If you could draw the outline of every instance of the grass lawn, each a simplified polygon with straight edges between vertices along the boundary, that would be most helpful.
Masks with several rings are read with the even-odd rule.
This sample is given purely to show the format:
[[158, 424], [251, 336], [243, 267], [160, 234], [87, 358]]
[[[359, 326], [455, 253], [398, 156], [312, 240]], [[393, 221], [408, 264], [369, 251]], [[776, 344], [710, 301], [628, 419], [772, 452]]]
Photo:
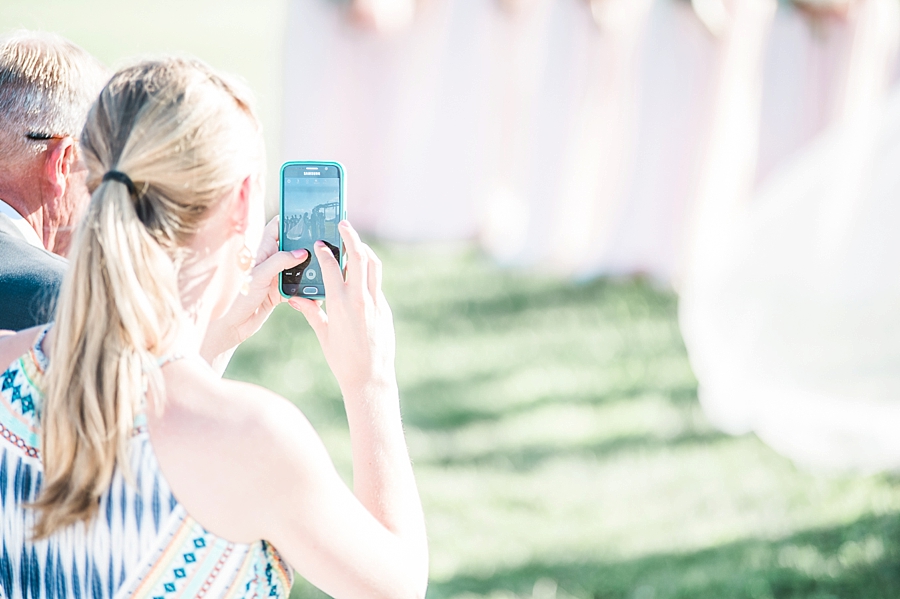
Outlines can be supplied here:
[[[753, 436], [727, 437], [707, 425], [696, 401], [696, 386], [676, 324], [676, 298], [643, 282], [599, 280], [580, 285], [496, 268], [467, 248], [423, 250], [390, 245], [379, 249], [386, 267], [386, 292], [395, 312], [399, 348], [398, 369], [408, 438], [428, 521], [432, 560], [429, 598], [692, 598], [900, 598], [900, 480], [889, 477], [818, 476], [795, 469]], [[348, 432], [337, 387], [302, 316], [283, 305], [260, 333], [239, 349], [226, 375], [267, 385], [296, 402], [322, 434], [340, 470], [350, 479]], [[296, 582], [293, 599], [323, 596], [303, 581]]]

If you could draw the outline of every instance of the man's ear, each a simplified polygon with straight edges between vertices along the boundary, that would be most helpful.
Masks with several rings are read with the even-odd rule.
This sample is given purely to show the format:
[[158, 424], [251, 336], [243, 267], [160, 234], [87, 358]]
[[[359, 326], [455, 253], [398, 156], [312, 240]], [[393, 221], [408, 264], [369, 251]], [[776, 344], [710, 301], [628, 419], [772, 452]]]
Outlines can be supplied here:
[[231, 221], [237, 233], [242, 234], [246, 232], [249, 224], [249, 218], [250, 204], [252, 189], [252, 179], [249, 175], [241, 183], [235, 196], [231, 210]]
[[58, 200], [64, 196], [68, 187], [68, 179], [77, 159], [75, 141], [72, 137], [66, 136], [59, 139], [50, 140], [46, 151], [44, 167], [44, 187], [54, 199]]

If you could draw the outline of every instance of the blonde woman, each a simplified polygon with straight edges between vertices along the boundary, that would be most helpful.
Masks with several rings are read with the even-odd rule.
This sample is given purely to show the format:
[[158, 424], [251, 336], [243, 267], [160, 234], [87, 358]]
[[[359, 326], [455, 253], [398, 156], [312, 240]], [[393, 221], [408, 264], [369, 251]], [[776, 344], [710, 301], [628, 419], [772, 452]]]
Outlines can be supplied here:
[[[427, 552], [422, 512], [402, 432], [393, 363], [394, 343], [391, 313], [381, 290], [381, 264], [346, 221], [339, 228], [348, 250], [346, 281], [328, 249], [317, 248], [325, 279], [328, 314], [310, 300], [291, 300], [311, 324], [344, 395], [353, 444], [354, 492], [345, 487], [311, 425], [292, 404], [263, 388], [221, 379], [209, 365], [210, 323], [219, 323], [219, 335], [245, 336], [260, 324], [252, 316], [241, 326], [221, 327], [253, 266], [249, 251], [260, 239], [262, 148], [259, 126], [241, 89], [199, 62], [171, 59], [138, 64], [116, 73], [93, 107], [81, 138], [93, 196], [74, 242], [54, 324], [0, 339], [0, 362], [9, 366], [0, 377], [0, 596], [10, 599], [70, 597], [285, 597], [295, 571], [333, 597], [423, 597], [427, 578]], [[256, 293], [274, 290], [271, 260], [253, 270]], [[262, 318], [272, 308], [263, 301]]]

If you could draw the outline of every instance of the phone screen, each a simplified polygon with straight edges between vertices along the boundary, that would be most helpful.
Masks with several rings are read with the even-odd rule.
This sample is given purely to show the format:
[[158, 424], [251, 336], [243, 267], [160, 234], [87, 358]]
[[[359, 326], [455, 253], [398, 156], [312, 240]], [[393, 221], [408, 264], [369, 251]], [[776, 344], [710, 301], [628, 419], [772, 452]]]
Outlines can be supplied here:
[[318, 260], [314, 254], [313, 245], [318, 240], [324, 241], [330, 248], [335, 256], [339, 260], [341, 242], [337, 226], [343, 216], [341, 168], [334, 164], [310, 163], [293, 163], [282, 168], [282, 179], [281, 248], [287, 251], [306, 249], [310, 254], [306, 261], [294, 268], [282, 272], [282, 294], [290, 296], [324, 297], [324, 288]]

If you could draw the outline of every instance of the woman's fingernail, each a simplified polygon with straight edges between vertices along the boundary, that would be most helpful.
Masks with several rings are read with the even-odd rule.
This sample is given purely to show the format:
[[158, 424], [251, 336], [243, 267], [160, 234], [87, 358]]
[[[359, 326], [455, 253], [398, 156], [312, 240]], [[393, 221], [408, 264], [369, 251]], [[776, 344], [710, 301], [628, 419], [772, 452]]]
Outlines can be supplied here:
[[307, 250], [303, 249], [298, 249], [296, 250], [292, 250], [291, 253], [293, 257], [300, 259], [305, 258], [308, 254]]
[[318, 250], [324, 249], [327, 245], [321, 240], [315, 242], [315, 248]]

